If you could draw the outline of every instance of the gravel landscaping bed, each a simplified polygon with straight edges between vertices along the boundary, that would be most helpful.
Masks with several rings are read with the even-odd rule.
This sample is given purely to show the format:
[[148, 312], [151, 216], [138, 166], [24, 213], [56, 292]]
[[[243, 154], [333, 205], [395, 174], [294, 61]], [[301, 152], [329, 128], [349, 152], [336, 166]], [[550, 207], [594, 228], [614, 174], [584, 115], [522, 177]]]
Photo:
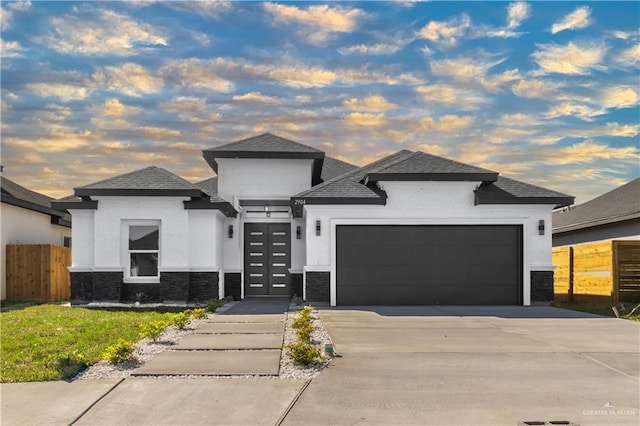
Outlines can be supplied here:
[[[181, 330], [174, 326], [169, 326], [159, 338], [157, 342], [145, 338], [137, 342], [133, 355], [135, 361], [129, 361], [113, 366], [103, 360], [91, 366], [73, 377], [71, 381], [89, 379], [122, 378], [129, 377], [135, 370], [152, 359], [156, 355], [170, 349], [184, 337], [190, 334], [204, 324], [212, 319], [215, 314], [209, 314], [207, 318], [199, 319], [192, 319], [186, 328]], [[279, 376], [266, 376], [264, 377], [287, 379], [312, 379], [331, 363], [331, 358], [325, 357], [320, 361], [306, 366], [295, 364], [283, 348], [280, 360]], [[324, 345], [332, 342], [320, 319], [316, 310], [313, 311], [313, 323], [315, 330], [312, 336], [312, 342], [320, 347], [324, 355]], [[294, 343], [296, 339], [295, 331], [291, 327], [291, 322], [296, 312], [295, 307], [287, 313], [285, 326], [284, 345]], [[182, 377], [203, 377], [201, 376], [178, 376]]]

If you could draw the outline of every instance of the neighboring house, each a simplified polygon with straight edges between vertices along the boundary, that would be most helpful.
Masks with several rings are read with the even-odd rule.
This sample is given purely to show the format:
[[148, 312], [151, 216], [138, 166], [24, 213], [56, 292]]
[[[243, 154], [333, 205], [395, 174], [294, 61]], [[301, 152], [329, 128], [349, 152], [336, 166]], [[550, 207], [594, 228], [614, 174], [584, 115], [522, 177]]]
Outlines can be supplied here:
[[640, 227], [640, 177], [630, 182], [583, 204], [555, 211], [552, 216], [553, 228], [553, 262], [556, 267], [555, 298], [560, 301], [640, 301]]
[[495, 172], [420, 152], [403, 150], [359, 169], [326, 156], [319, 150], [268, 133], [203, 151], [203, 156], [218, 176], [194, 185], [163, 169], [150, 167], [75, 189], [76, 199], [56, 203], [56, 207], [70, 210], [73, 220], [72, 302], [153, 300], [185, 302], [232, 295], [236, 298], [299, 295], [311, 302], [335, 305], [426, 304], [494, 304], [525, 305], [553, 298], [553, 268], [551, 260], [551, 209], [573, 203], [573, 197], [503, 177]]
[[70, 246], [71, 230], [71, 219], [68, 213], [52, 208], [51, 203], [54, 199], [23, 187], [1, 175], [0, 187], [1, 245], [2, 249], [1, 260], [2, 269], [1, 280], [1, 297], [3, 301], [6, 297], [6, 244], [51, 244], [61, 246]]
[[609, 240], [634, 239], [640, 239], [640, 177], [585, 203], [553, 212], [553, 247]]

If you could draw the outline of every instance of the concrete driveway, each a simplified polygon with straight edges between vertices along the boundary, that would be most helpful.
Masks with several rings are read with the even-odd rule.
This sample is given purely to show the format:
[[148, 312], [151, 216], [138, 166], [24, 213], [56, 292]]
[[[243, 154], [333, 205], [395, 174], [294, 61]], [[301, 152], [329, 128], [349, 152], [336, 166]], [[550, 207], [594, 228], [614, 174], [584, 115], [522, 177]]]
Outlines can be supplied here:
[[284, 420], [285, 425], [316, 424], [416, 424], [497, 425], [540, 424], [535, 422], [567, 421], [572, 424], [589, 425], [640, 424], [640, 323], [600, 317], [547, 307], [360, 307], [322, 310], [321, 317], [341, 357], [310, 383]]

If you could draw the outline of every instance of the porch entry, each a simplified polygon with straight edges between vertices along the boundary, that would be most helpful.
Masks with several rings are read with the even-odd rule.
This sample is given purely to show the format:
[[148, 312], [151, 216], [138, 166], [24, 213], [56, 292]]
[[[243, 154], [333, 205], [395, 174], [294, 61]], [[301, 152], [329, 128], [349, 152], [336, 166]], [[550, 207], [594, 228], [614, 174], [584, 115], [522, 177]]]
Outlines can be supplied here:
[[244, 284], [245, 296], [289, 296], [289, 281], [288, 277], [291, 260], [291, 248], [290, 231], [291, 225], [287, 223], [245, 223], [244, 228]]

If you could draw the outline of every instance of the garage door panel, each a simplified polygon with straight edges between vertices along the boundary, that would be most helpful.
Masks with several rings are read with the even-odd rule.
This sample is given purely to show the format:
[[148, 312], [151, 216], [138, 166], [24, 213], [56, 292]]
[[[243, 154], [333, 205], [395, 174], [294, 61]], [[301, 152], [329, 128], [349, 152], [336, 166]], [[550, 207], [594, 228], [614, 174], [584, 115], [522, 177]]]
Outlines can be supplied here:
[[472, 226], [450, 225], [439, 226], [371, 225], [338, 225], [336, 236], [337, 304], [521, 304], [522, 265], [521, 226], [483, 225]]

